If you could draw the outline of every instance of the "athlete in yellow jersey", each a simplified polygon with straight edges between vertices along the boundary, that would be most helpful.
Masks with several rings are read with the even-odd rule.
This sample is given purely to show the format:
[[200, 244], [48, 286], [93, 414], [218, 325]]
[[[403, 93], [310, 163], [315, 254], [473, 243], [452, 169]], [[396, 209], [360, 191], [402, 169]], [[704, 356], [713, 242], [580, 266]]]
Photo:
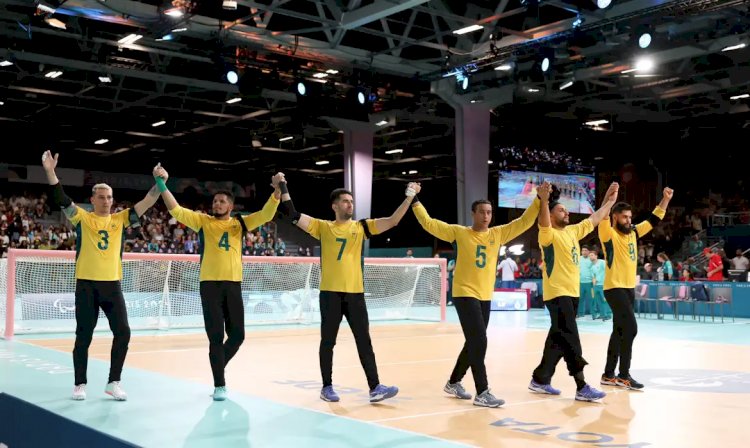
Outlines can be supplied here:
[[539, 243], [543, 258], [543, 298], [551, 319], [551, 326], [546, 340], [542, 359], [539, 365], [534, 371], [528, 388], [534, 392], [555, 395], [559, 395], [561, 391], [551, 386], [551, 382], [557, 363], [564, 357], [570, 375], [574, 378], [577, 388], [575, 399], [581, 401], [596, 401], [607, 395], [586, 384], [583, 373], [584, 366], [589, 363], [583, 358], [581, 344], [576, 322], [576, 309], [573, 302], [580, 297], [580, 240], [593, 231], [594, 227], [607, 216], [616, 199], [619, 186], [614, 182], [608, 190], [601, 208], [578, 224], [569, 225], [569, 214], [564, 205], [559, 202], [559, 190], [553, 190], [548, 187], [540, 189], [541, 205], [539, 216]]
[[[156, 174], [159, 189], [170, 214], [177, 220], [198, 233], [201, 262], [200, 267], [200, 294], [206, 332], [209, 342], [209, 358], [215, 386], [213, 398], [216, 402], [226, 400], [226, 385], [224, 373], [226, 365], [238, 351], [245, 338], [244, 319], [244, 310], [241, 287], [242, 273], [242, 241], [247, 229], [255, 229], [274, 218], [280, 199], [278, 185], [281, 175], [273, 176], [272, 185], [275, 190], [269, 198], [261, 211], [245, 216], [231, 217], [234, 206], [234, 197], [231, 192], [225, 191], [217, 192], [214, 196], [212, 206], [212, 215], [193, 211], [180, 206], [162, 180], [167, 178], [167, 172], [161, 167]], [[225, 327], [227, 338], [224, 343]]]
[[76, 259], [75, 274], [76, 280], [75, 301], [76, 335], [73, 356], [75, 378], [73, 400], [86, 400], [87, 369], [88, 351], [101, 308], [107, 317], [113, 336], [109, 377], [105, 392], [120, 402], [126, 400], [128, 396], [119, 384], [131, 334], [128, 322], [126, 306], [121, 287], [122, 269], [123, 234], [127, 227], [140, 225], [139, 219], [158, 199], [158, 190], [154, 186], [143, 199], [132, 208], [114, 214], [110, 214], [113, 202], [112, 188], [105, 184], [96, 184], [92, 189], [91, 203], [94, 211], [89, 212], [77, 206], [64, 192], [55, 172], [59, 155], [47, 151], [42, 154], [42, 163], [52, 190], [52, 197], [55, 204], [61, 207], [66, 217], [76, 227]]
[[491, 227], [493, 207], [489, 200], [477, 200], [471, 206], [473, 221], [472, 226], [451, 225], [439, 220], [431, 218], [422, 204], [415, 200], [412, 209], [419, 222], [426, 231], [438, 238], [456, 244], [457, 258], [453, 280], [453, 302], [457, 312], [465, 338], [465, 343], [449, 379], [444, 387], [444, 391], [461, 399], [472, 399], [471, 394], [467, 393], [461, 382], [469, 367], [471, 367], [477, 393], [473, 405], [498, 408], [505, 401], [495, 397], [490, 391], [484, 362], [487, 349], [486, 329], [490, 318], [490, 305], [495, 283], [497, 260], [500, 248], [530, 228], [539, 214], [540, 202], [536, 198], [521, 217], [507, 224]]
[[330, 196], [331, 207], [337, 218], [333, 221], [322, 220], [297, 212], [288, 192], [286, 181], [280, 183], [282, 194], [281, 212], [292, 218], [293, 223], [320, 241], [321, 251], [320, 309], [321, 319], [321, 337], [319, 356], [323, 386], [319, 397], [324, 401], [337, 402], [339, 398], [332, 386], [332, 374], [333, 352], [342, 317], [346, 317], [354, 337], [358, 353], [368, 381], [370, 402], [378, 402], [398, 394], [398, 387], [380, 384], [375, 357], [369, 332], [369, 318], [364, 297], [363, 262], [365, 240], [395, 227], [404, 216], [416, 192], [412, 182], [407, 189], [406, 198], [392, 215], [388, 218], [353, 220], [354, 200], [351, 192], [342, 188], [334, 190]]
[[[637, 251], [637, 239], [643, 237], [664, 218], [669, 203], [673, 195], [673, 190], [665, 187], [661, 201], [648, 219], [636, 225], [632, 225], [632, 210], [629, 204], [621, 202], [613, 206], [611, 219], [602, 220], [599, 224], [598, 231], [605, 255], [606, 265], [604, 288], [604, 295], [613, 312], [613, 329], [607, 351], [607, 362], [600, 383], [604, 385], [609, 385], [638, 390], [643, 389], [644, 385], [631, 377], [630, 372], [633, 342], [637, 333], [637, 324], [634, 311], [636, 273], [638, 256]], [[619, 376], [614, 375], [619, 360]]]

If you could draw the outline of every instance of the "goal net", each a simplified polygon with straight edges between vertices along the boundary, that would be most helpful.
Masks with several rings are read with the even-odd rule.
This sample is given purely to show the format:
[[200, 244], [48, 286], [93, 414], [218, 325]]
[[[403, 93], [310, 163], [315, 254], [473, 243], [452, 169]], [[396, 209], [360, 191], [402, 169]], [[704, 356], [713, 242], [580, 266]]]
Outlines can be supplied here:
[[[7, 260], [0, 260], [0, 328], [7, 339], [14, 334], [48, 332], [75, 332], [75, 253], [71, 251], [23, 250], [12, 249]], [[199, 288], [199, 256], [193, 255], [124, 253], [122, 288], [131, 329], [159, 329], [204, 327]], [[242, 292], [246, 325], [265, 325], [299, 323], [306, 324], [320, 322], [319, 297], [320, 266], [318, 257], [243, 257]], [[417, 259], [365, 258], [365, 296], [370, 320], [403, 320], [407, 319], [437, 321], [444, 320], [447, 279], [445, 259]], [[97, 330], [108, 330], [107, 318], [100, 312]]]

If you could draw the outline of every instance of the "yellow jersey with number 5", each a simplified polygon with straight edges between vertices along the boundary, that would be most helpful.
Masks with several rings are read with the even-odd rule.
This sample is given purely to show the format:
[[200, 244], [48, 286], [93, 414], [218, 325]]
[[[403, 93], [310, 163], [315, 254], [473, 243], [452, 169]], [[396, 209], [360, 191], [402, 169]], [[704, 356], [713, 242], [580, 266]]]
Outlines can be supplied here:
[[[200, 271], [200, 281], [225, 281], [242, 282], [242, 227], [238, 219], [218, 219], [213, 216], [178, 206], [168, 211], [177, 220], [198, 233], [199, 237]], [[262, 210], [240, 218], [244, 221], [248, 230], [252, 230], [273, 219], [280, 201], [271, 195]]]
[[117, 281], [122, 279], [122, 267], [123, 237], [124, 231], [128, 226], [139, 226], [139, 220], [134, 210], [128, 209], [103, 217], [75, 206], [75, 214], [69, 217], [70, 222], [75, 226], [76, 234], [76, 266], [75, 273], [76, 279], [99, 281]]
[[490, 227], [487, 231], [481, 232], [476, 231], [469, 227], [448, 224], [442, 221], [430, 217], [422, 203], [415, 204], [412, 209], [421, 226], [429, 233], [442, 240], [455, 244], [457, 255], [453, 278], [452, 291], [452, 297], [468, 297], [488, 301], [492, 299], [495, 284], [497, 261], [500, 248], [530, 228], [536, 220], [541, 202], [536, 198], [520, 217], [506, 224]]

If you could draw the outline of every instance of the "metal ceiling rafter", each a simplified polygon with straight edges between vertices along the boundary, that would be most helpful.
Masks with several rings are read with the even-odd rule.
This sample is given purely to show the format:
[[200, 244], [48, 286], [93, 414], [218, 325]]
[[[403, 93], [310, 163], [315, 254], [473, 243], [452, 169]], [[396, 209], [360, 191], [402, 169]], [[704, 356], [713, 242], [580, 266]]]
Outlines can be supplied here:
[[[340, 44], [343, 39], [346, 30], [342, 28], [338, 28], [334, 36], [333, 42], [331, 44], [331, 48], [336, 49]], [[349, 0], [348, 7], [347, 5], [347, 10], [352, 10], [358, 7], [362, 0]]]
[[366, 24], [417, 6], [431, 0], [402, 0], [398, 1], [386, 0], [376, 0], [373, 3], [344, 13], [341, 19], [341, 27], [349, 30], [360, 27]]
[[[321, 19], [326, 19], [326, 17], [325, 12], [321, 3], [315, 2], [317, 12]], [[333, 41], [333, 35], [330, 28], [325, 28], [322, 30], [326, 36], [327, 39], [329, 44]]]
[[[418, 13], [416, 10], [412, 10], [409, 20], [403, 34], [402, 35], [404, 39], [400, 40], [402, 42], [408, 37], [411, 32], [413, 26]], [[397, 49], [391, 52], [395, 57], [400, 57], [401, 49]]]

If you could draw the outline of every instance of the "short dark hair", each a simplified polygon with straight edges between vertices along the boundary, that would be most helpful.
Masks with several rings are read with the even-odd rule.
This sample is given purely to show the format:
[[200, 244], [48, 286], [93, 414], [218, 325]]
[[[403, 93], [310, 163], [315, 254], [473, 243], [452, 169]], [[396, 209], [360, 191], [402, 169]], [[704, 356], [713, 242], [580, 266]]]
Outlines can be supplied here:
[[632, 211], [632, 208], [630, 204], [623, 202], [619, 202], [614, 205], [612, 209], [612, 213], [620, 213], [624, 211]]
[[353, 196], [352, 192], [344, 188], [338, 188], [334, 190], [333, 190], [330, 195], [330, 201], [332, 205], [335, 202], [339, 199], [341, 195], [347, 194], [353, 197]]
[[485, 204], [491, 205], [492, 207], [492, 203], [489, 200], [485, 199], [481, 199], [474, 201], [471, 205], [471, 211], [474, 212], [476, 211], [478, 205]]
[[234, 197], [234, 196], [230, 191], [226, 190], [220, 190], [216, 192], [215, 191], [214, 197], [218, 195], [225, 195], [229, 201], [229, 202], [234, 203], [235, 198]]
[[561, 195], [560, 189], [554, 184], [552, 184], [550, 193], [548, 201], [548, 207], [551, 212], [558, 204], [560, 204], [559, 200]]

